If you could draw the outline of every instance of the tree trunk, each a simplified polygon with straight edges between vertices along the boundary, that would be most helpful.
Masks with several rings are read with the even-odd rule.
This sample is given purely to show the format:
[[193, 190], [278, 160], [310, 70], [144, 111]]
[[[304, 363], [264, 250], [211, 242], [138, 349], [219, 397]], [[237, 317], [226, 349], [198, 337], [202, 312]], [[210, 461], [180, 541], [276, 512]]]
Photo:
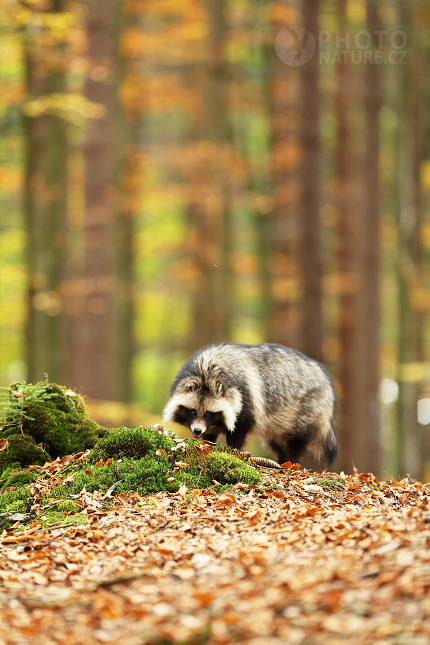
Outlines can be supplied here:
[[[418, 52], [411, 34], [415, 34], [413, 20], [413, 9], [407, 0], [398, 0], [398, 17], [399, 27], [407, 33], [409, 43], [407, 64], [399, 67], [399, 76], [397, 104], [397, 113], [398, 117], [396, 197], [398, 232], [397, 270], [399, 299], [399, 364], [412, 363], [420, 360], [422, 356], [421, 341], [421, 316], [413, 304], [413, 292], [420, 285], [421, 263], [420, 228], [421, 224], [419, 189], [419, 174], [423, 150], [421, 146], [422, 136], [420, 119], [417, 110], [420, 101], [419, 92], [420, 77], [416, 68]], [[417, 420], [418, 382], [404, 382], [401, 368], [400, 373], [398, 409], [398, 422], [396, 438], [396, 475], [401, 476], [407, 472], [413, 477], [419, 477], [421, 473], [422, 459], [422, 439]]]
[[88, 123], [84, 150], [86, 171], [85, 176], [84, 247], [83, 272], [80, 283], [79, 302], [75, 314], [69, 316], [69, 350], [67, 374], [69, 383], [80, 389], [91, 398], [108, 400], [112, 398], [114, 389], [113, 358], [113, 308], [114, 286], [113, 255], [113, 137], [111, 115], [113, 106], [112, 63], [114, 9], [112, 4], [93, 0], [87, 0], [87, 21], [89, 76], [86, 83], [86, 97], [104, 107], [104, 116]]
[[[354, 209], [351, 160], [352, 156], [350, 127], [348, 118], [351, 106], [350, 85], [350, 67], [343, 61], [337, 65], [337, 88], [335, 100], [335, 109], [337, 120], [337, 140], [336, 163], [337, 183], [336, 188], [339, 217], [338, 224], [338, 263], [340, 289], [339, 298], [339, 329], [340, 353], [339, 376], [341, 386], [339, 428], [341, 451], [339, 456], [340, 468], [350, 473], [356, 456], [356, 445], [360, 435], [357, 419], [357, 402], [359, 401], [356, 345], [357, 339], [357, 290], [359, 275], [359, 254], [357, 250], [357, 237], [359, 232], [356, 225], [357, 213]], [[343, 38], [346, 27], [346, 0], [337, 0], [337, 13], [339, 24], [339, 34]]]
[[[293, 80], [289, 67], [276, 56], [272, 54], [270, 83], [267, 92], [270, 98], [269, 111], [272, 139], [272, 157], [271, 161], [273, 206], [271, 234], [271, 247], [270, 251], [271, 279], [270, 289], [274, 299], [268, 303], [270, 310], [269, 339], [285, 346], [294, 346], [298, 344], [297, 331], [297, 303], [293, 302], [294, 286], [298, 279], [297, 275], [293, 240], [294, 232], [291, 198], [291, 190], [293, 171], [290, 151], [295, 143], [292, 136], [292, 123], [294, 117], [292, 84]], [[283, 22], [276, 20], [272, 24], [273, 42], [278, 32], [284, 27]], [[285, 2], [277, 2], [281, 9]]]
[[132, 10], [132, 4], [125, 13], [122, 3], [117, 7], [116, 62], [118, 95], [116, 110], [116, 155], [116, 169], [118, 192], [118, 200], [114, 225], [115, 237], [115, 299], [114, 368], [114, 394], [116, 401], [133, 402], [133, 386], [132, 371], [135, 348], [134, 330], [135, 310], [134, 292], [135, 288], [134, 249], [133, 245], [134, 225], [141, 204], [142, 168], [142, 153], [140, 145], [142, 118], [145, 102], [143, 92], [131, 92], [127, 89], [131, 87], [143, 89], [141, 63], [140, 57], [135, 58], [123, 55], [120, 44], [121, 32], [130, 27], [135, 28], [142, 14], [140, 9]]
[[[301, 115], [300, 136], [303, 156], [301, 180], [302, 191], [300, 209], [301, 235], [300, 262], [303, 285], [301, 306], [302, 310], [302, 333], [301, 350], [308, 356], [319, 361], [322, 361], [322, 265], [320, 211], [320, 139], [319, 126], [320, 104], [319, 75], [319, 60], [316, 52], [311, 59], [300, 68], [301, 78]], [[319, 18], [320, 4], [319, 0], [302, 0], [303, 25], [317, 40], [319, 31]]]
[[[230, 177], [231, 134], [228, 119], [228, 75], [225, 54], [227, 29], [225, 0], [206, 0], [208, 23], [208, 55], [203, 82], [203, 120], [199, 134], [204, 152], [200, 167], [196, 168], [192, 182], [192, 195], [189, 210], [189, 219], [194, 238], [194, 261], [199, 274], [198, 283], [195, 288], [192, 307], [194, 324], [190, 334], [190, 348], [197, 349], [196, 344], [226, 341], [231, 339], [233, 278], [231, 259], [233, 240]], [[202, 199], [203, 190], [206, 194], [206, 200]]]
[[[376, 474], [380, 473], [380, 422], [378, 393], [380, 378], [380, 314], [379, 303], [380, 299], [379, 284], [380, 256], [379, 165], [379, 114], [381, 103], [380, 74], [379, 66], [375, 64], [365, 64], [366, 93], [365, 104], [366, 128], [365, 188], [365, 219], [364, 294], [365, 298], [364, 309], [366, 353], [365, 362], [366, 367], [365, 394], [367, 420], [363, 431], [365, 438], [367, 469]], [[367, 28], [372, 37], [374, 51], [378, 46], [378, 35], [381, 29], [376, 0], [366, 0]]]
[[[25, 177], [25, 216], [27, 235], [28, 301], [26, 328], [26, 357], [28, 368], [28, 381], [33, 382], [44, 378], [45, 373], [51, 381], [61, 382], [63, 378], [63, 319], [60, 289], [64, 266], [65, 243], [66, 175], [66, 122], [53, 112], [37, 116], [24, 116], [24, 127], [26, 146]], [[36, 72], [35, 54], [39, 45], [27, 35], [25, 45], [27, 96], [30, 101], [43, 95], [64, 92], [65, 78], [61, 59], [57, 66], [44, 77], [40, 69]], [[55, 14], [63, 11], [63, 0], [54, 0], [51, 9]]]

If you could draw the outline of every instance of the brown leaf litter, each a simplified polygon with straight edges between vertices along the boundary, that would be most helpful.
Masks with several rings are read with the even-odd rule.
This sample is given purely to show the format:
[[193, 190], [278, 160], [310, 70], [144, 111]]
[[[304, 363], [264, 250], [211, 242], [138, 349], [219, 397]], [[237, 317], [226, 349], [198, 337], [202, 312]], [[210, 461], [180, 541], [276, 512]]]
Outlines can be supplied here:
[[78, 501], [89, 525], [43, 529], [37, 519], [25, 532], [4, 531], [0, 551], [0, 645], [28, 645], [120, 643], [126, 645], [173, 643], [265, 645], [390, 645], [430, 645], [430, 517], [427, 487], [407, 478], [401, 482], [380, 482], [372, 474], [346, 476], [302, 470], [281, 469], [264, 474], [265, 491], [262, 495], [256, 487], [238, 484], [234, 490], [217, 495], [213, 490], [181, 490], [176, 494], [158, 494], [148, 498], [122, 494], [113, 499], [112, 511], [102, 510], [98, 494], [84, 493]]

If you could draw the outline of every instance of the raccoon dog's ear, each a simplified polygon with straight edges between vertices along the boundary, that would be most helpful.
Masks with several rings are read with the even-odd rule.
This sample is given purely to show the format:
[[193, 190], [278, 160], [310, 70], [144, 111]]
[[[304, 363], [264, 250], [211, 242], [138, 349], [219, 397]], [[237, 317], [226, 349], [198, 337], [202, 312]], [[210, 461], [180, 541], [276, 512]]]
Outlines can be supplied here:
[[185, 387], [186, 391], [189, 392], [193, 392], [197, 390], [198, 386], [197, 382], [193, 381], [192, 381], [188, 383], [187, 384]]
[[216, 385], [216, 391], [217, 395], [219, 395], [223, 393], [223, 384], [221, 382], [217, 382]]

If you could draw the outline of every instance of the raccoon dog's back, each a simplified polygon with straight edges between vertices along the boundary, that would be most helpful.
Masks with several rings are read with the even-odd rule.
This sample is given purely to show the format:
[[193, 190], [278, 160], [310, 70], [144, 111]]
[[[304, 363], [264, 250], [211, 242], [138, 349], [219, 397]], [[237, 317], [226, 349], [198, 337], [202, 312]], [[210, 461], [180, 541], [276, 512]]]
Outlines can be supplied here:
[[177, 375], [171, 387], [171, 397], [165, 409], [164, 416], [165, 421], [175, 421], [191, 426], [187, 418], [201, 418], [204, 429], [202, 437], [216, 438], [218, 434], [225, 433], [228, 445], [238, 448], [242, 448], [248, 434], [255, 431], [276, 454], [279, 462], [297, 461], [304, 455], [309, 455], [317, 467], [324, 467], [332, 464], [336, 458], [338, 449], [334, 423], [336, 399], [333, 381], [323, 366], [295, 350], [274, 344], [260, 344], [254, 345], [226, 343], [211, 346], [199, 351], [187, 361]]

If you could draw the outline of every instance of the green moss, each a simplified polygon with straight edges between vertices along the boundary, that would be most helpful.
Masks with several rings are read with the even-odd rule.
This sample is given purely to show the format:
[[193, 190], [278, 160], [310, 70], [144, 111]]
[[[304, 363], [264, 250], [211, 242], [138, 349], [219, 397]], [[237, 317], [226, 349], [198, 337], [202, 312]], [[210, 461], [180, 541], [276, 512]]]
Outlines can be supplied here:
[[41, 464], [57, 457], [83, 451], [94, 446], [98, 440], [108, 432], [88, 417], [83, 398], [78, 394], [59, 385], [46, 382], [40, 382], [36, 384], [16, 383], [7, 388], [1, 388], [2, 400], [2, 414], [0, 420], [0, 438], [7, 438], [9, 442], [7, 449], [0, 454], [0, 468], [2, 472], [9, 467], [12, 462], [17, 462], [22, 466], [32, 464]]
[[[20, 464], [17, 462], [12, 462], [7, 464], [2, 473], [2, 477], [0, 481], [3, 482], [5, 481], [12, 471], [17, 470], [15, 469], [20, 469]], [[0, 468], [0, 473], [1, 471], [1, 466]], [[0, 457], [1, 459], [1, 454]]]
[[321, 480], [320, 483], [321, 486], [330, 487], [330, 486], [343, 487], [345, 483], [345, 479], [341, 478], [336, 479], [338, 480], [327, 479], [329, 480]]
[[80, 511], [80, 507], [75, 503], [71, 500], [65, 500], [52, 505], [47, 510], [47, 514], [56, 513], [66, 513], [75, 512], [75, 513]]
[[189, 440], [178, 445], [176, 441], [156, 429], [126, 428], [107, 430], [88, 419], [83, 398], [57, 385], [43, 382], [35, 385], [17, 384], [3, 390], [7, 395], [3, 403], [0, 438], [8, 438], [7, 448], [0, 453], [0, 468], [3, 475], [0, 483], [2, 490], [15, 485], [20, 489], [0, 495], [0, 510], [7, 512], [26, 512], [31, 503], [28, 485], [37, 478], [36, 472], [23, 470], [23, 466], [30, 464], [41, 464], [57, 457], [93, 448], [88, 458], [82, 463], [68, 463], [65, 467], [68, 473], [64, 484], [48, 489], [41, 503], [42, 507], [58, 499], [65, 500], [51, 505], [45, 512], [50, 523], [57, 517], [59, 522], [73, 512], [78, 516], [79, 506], [66, 498], [70, 495], [77, 495], [84, 489], [104, 493], [116, 483], [115, 494], [138, 492], [143, 495], [166, 491], [175, 493], [184, 484], [190, 489], [213, 487], [217, 490], [239, 483], [257, 484], [261, 476], [238, 452], [224, 446], [215, 446], [206, 452], [202, 451], [199, 443]]
[[170, 450], [176, 443], [164, 435], [150, 429], [130, 428], [120, 428], [112, 430], [105, 438], [100, 440], [92, 453], [91, 459], [94, 463], [102, 459], [105, 461], [110, 458], [117, 459], [128, 457], [139, 459], [158, 449]]
[[[214, 486], [213, 480], [220, 482], [216, 489], [242, 482], [254, 485], [260, 481], [259, 472], [231, 451], [227, 451], [222, 447], [216, 447], [210, 452], [202, 454], [194, 441], [185, 442], [186, 448], [176, 449], [176, 442], [155, 430], [129, 429], [123, 428], [114, 431], [108, 436], [100, 441], [87, 462], [78, 466], [74, 480], [53, 488], [50, 492], [50, 497], [62, 497], [72, 494], [77, 494], [84, 489], [90, 492], [104, 493], [114, 484], [122, 480], [115, 489], [115, 494], [122, 492], [128, 493], [137, 491], [142, 495], [152, 494], [163, 491], [176, 492], [183, 484], [190, 488], [205, 488]], [[106, 460], [113, 460], [110, 464], [106, 466]]]
[[8, 488], [14, 486], [21, 487], [25, 485], [33, 482], [37, 479], [38, 475], [35, 471], [30, 471], [18, 469], [11, 472], [2, 486], [0, 492], [2, 493]]
[[16, 490], [3, 493], [0, 497], [0, 512], [17, 513], [17, 512], [26, 513], [29, 509], [29, 504], [31, 497], [28, 487], [23, 487]]
[[37, 445], [34, 439], [30, 436], [23, 436], [19, 433], [12, 436], [8, 436], [8, 445], [6, 449], [0, 453], [0, 467], [2, 474], [10, 471], [10, 466], [17, 464], [20, 466], [35, 465], [42, 465], [46, 462], [51, 460], [50, 456], [42, 447]]
[[204, 467], [210, 478], [220, 482], [222, 484], [233, 484], [241, 482], [248, 484], [257, 484], [260, 480], [259, 472], [253, 467], [227, 452], [221, 452], [213, 451], [204, 456]]
[[48, 527], [54, 524], [58, 524], [60, 526], [66, 526], [71, 523], [80, 525], [89, 523], [86, 516], [79, 513], [73, 514], [66, 514], [61, 512], [46, 514], [40, 518], [40, 523], [42, 527]]
[[46, 527], [55, 524], [67, 525], [71, 522], [80, 524], [87, 523], [87, 518], [80, 513], [81, 507], [71, 500], [64, 500], [53, 504], [43, 511], [43, 513], [39, 518], [42, 526]]

